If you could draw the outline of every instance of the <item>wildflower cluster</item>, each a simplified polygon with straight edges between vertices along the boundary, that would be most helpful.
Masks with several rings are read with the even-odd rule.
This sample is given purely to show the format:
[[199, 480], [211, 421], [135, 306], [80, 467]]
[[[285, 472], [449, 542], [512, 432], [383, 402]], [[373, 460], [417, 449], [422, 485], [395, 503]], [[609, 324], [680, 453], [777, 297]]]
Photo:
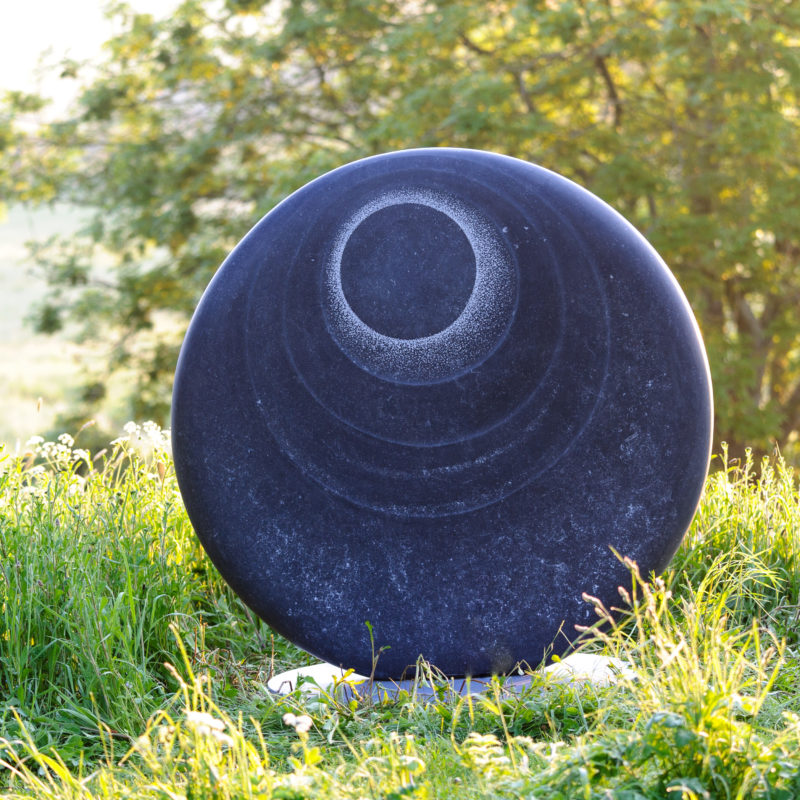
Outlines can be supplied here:
[[29, 462], [37, 461], [41, 462], [32, 468], [36, 471], [42, 471], [46, 467], [61, 471], [70, 469], [82, 462], [91, 468], [91, 454], [86, 449], [74, 447], [75, 443], [74, 439], [69, 433], [63, 433], [58, 436], [56, 441], [46, 441], [42, 436], [33, 436], [25, 444], [25, 455]]
[[313, 719], [309, 716], [304, 714], [299, 716], [289, 712], [282, 716], [283, 723], [289, 727], [293, 728], [299, 735], [307, 734], [310, 730], [313, 724]]
[[140, 454], [143, 458], [148, 459], [153, 456], [171, 455], [171, 438], [169, 430], [160, 428], [154, 421], [147, 421], [140, 424], [130, 421], [123, 426], [124, 435], [112, 441], [111, 445], [134, 450]]

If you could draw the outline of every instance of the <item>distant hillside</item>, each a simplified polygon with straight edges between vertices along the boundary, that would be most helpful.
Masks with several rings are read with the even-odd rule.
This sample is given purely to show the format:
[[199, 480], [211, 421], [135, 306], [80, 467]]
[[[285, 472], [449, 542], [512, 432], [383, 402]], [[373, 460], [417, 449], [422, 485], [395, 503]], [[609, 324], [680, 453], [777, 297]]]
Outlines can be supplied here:
[[63, 337], [35, 335], [23, 321], [31, 306], [46, 291], [43, 282], [32, 274], [32, 265], [27, 256], [25, 241], [45, 238], [56, 233], [68, 233], [78, 225], [78, 214], [71, 209], [35, 210], [12, 208], [0, 225], [0, 442], [4, 441], [14, 447], [17, 440], [24, 442], [31, 435], [45, 431], [53, 425], [56, 415], [67, 408], [71, 389], [78, 383], [80, 348]]

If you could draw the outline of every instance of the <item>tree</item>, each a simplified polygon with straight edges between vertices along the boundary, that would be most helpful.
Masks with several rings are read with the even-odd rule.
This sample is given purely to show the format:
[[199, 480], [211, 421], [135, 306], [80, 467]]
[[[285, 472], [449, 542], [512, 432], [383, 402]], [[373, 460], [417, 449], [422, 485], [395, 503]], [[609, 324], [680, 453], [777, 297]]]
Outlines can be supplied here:
[[[87, 82], [72, 116], [31, 129], [5, 118], [0, 124], [0, 177], [6, 172], [6, 199], [58, 198], [87, 207], [93, 215], [80, 237], [38, 248], [35, 255], [53, 291], [36, 316], [42, 330], [80, 320], [89, 335], [116, 334], [108, 369], [133, 363], [139, 376], [136, 412], [164, 419], [180, 335], [202, 290], [227, 252], [256, 219], [292, 190], [330, 168], [362, 156], [402, 147], [446, 145], [491, 149], [541, 164], [569, 176], [608, 201], [639, 227], [674, 270], [701, 322], [715, 385], [717, 440], [766, 451], [773, 439], [791, 449], [800, 429], [800, 216], [795, 209], [800, 166], [800, 4], [787, 0], [496, 0], [286, 0], [282, 3], [186, 1], [169, 19], [157, 20], [117, 4], [110, 11], [120, 31], [107, 45], [107, 60]], [[148, 340], [147, 332], [167, 320], [169, 332]], [[113, 264], [102, 273], [95, 268], [101, 250]], [[20, 110], [30, 99], [10, 97], [6, 106]], [[65, 76], [83, 75], [80, 65], [64, 64]]]

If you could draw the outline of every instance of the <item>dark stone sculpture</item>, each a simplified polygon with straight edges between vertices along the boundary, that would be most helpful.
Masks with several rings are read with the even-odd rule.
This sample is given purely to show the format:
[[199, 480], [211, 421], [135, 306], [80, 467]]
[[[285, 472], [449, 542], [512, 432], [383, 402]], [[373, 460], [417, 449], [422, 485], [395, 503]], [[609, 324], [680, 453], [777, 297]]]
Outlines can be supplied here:
[[191, 520], [212, 560], [242, 599], [280, 633], [322, 659], [370, 674], [372, 650], [381, 648], [376, 677], [399, 677], [421, 654], [450, 676], [504, 672], [523, 660], [535, 667], [550, 646], [562, 653], [580, 625], [595, 621], [584, 591], [617, 606], [617, 587], [630, 579], [612, 550], [636, 560], [644, 573], [667, 566], [694, 514], [708, 466], [712, 420], [710, 379], [702, 342], [687, 302], [666, 266], [637, 231], [601, 200], [553, 172], [494, 153], [443, 148], [404, 151], [361, 160], [324, 175], [293, 194], [257, 224], [229, 256], [203, 296], [187, 334], [176, 374], [173, 411], [173, 445], [179, 482]]

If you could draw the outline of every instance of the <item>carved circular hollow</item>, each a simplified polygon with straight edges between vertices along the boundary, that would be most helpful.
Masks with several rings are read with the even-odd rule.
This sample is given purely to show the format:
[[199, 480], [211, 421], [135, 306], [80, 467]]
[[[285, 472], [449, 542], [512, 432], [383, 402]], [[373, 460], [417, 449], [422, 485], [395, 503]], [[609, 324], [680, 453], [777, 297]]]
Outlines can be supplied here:
[[486, 152], [442, 148], [394, 152], [345, 165], [298, 190], [257, 224], [225, 261], [197, 307], [181, 352], [173, 398], [173, 445], [179, 482], [193, 526], [215, 565], [248, 605], [279, 632], [324, 660], [370, 674], [373, 648], [381, 649], [375, 677], [398, 678], [422, 655], [451, 676], [508, 671], [520, 660], [536, 666], [550, 648], [563, 653], [578, 626], [593, 622], [584, 591], [614, 605], [627, 573], [613, 552], [635, 559], [644, 571], [664, 569], [692, 519], [706, 474], [711, 440], [711, 387], [703, 345], [688, 304], [665, 264], [635, 229], [603, 202], [563, 177], [528, 163]]
[[337, 300], [355, 313], [361, 323], [387, 338], [412, 339], [429, 338], [444, 331], [461, 317], [472, 296], [476, 277], [476, 253], [467, 235], [455, 220], [438, 210], [422, 203], [395, 203], [371, 214], [357, 224], [349, 235], [340, 255], [331, 265], [331, 287]]

